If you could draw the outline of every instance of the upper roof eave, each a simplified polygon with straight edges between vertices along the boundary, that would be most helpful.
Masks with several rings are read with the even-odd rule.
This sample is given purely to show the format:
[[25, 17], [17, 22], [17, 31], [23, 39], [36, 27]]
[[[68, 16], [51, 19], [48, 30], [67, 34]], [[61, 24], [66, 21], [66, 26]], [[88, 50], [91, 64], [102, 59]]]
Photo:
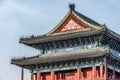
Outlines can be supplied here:
[[[99, 30], [107, 27], [103, 26], [105, 25], [100, 25], [100, 24], [87, 17], [86, 17], [83, 15], [74, 10], [70, 10], [67, 14], [57, 26], [49, 32], [47, 34], [39, 36], [32, 36], [28, 38], [20, 38], [20, 43], [27, 44], [31, 43], [32, 45], [31, 41], [34, 41], [40, 39], [44, 39], [49, 37], [53, 37], [53, 35], [57, 35], [61, 36], [61, 34], [65, 34], [66, 36], [66, 33], [62, 32], [64, 33], [58, 34], [59, 33], [55, 34], [52, 34], [60, 25], [64, 23], [64, 22], [70, 15], [74, 15], [77, 19], [81, 21], [87, 25], [95, 29]], [[74, 32], [70, 32], [73, 33], [74, 35]], [[35, 41], [34, 43], [36, 43]]]
[[34, 44], [47, 42], [61, 40], [74, 39], [72, 38], [83, 37], [90, 36], [100, 34], [104, 32], [105, 32], [106, 28], [102, 28], [100, 29], [96, 29], [85, 31], [79, 31], [71, 33], [62, 34], [56, 35], [47, 36], [41, 37], [32, 38], [20, 39], [20, 43], [26, 44], [30, 45], [28, 44]]

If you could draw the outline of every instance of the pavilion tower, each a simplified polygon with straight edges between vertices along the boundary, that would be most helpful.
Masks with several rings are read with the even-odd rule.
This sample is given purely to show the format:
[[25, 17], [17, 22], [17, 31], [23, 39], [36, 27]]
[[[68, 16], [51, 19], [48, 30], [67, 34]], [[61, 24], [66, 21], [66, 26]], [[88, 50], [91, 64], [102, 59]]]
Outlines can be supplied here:
[[120, 80], [120, 35], [107, 28], [105, 25], [102, 25], [87, 17], [80, 13], [75, 10], [75, 4], [69, 4], [70, 9], [66, 16], [64, 17], [58, 25], [49, 32], [43, 35], [36, 36], [32, 36], [27, 38], [20, 38], [20, 43], [24, 44], [31, 47], [38, 49], [40, 51], [39, 55], [30, 57], [17, 58], [11, 59], [11, 63], [18, 66], [22, 68], [22, 74], [21, 79], [23, 80], [24, 69], [26, 69], [30, 70], [30, 76], [31, 80]]

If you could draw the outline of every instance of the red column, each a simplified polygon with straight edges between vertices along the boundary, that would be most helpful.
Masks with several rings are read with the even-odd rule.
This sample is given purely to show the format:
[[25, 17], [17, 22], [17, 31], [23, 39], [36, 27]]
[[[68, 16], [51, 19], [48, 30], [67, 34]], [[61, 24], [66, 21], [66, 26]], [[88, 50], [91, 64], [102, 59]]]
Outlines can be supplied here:
[[57, 74], [55, 74], [55, 80], [57, 80]]
[[43, 80], [43, 76], [41, 74], [41, 80]]
[[41, 80], [41, 73], [39, 71], [37, 74], [37, 80]]
[[100, 80], [104, 79], [103, 78], [103, 65], [101, 65], [100, 68]]
[[55, 72], [53, 71], [51, 71], [51, 80], [55, 80]]
[[115, 78], [115, 71], [113, 69], [113, 80], [117, 80]]
[[22, 67], [21, 76], [21, 80], [24, 80], [24, 67]]
[[31, 73], [31, 77], [30, 80], [34, 80], [34, 75], [35, 74]]
[[94, 78], [97, 78], [97, 70], [95, 65], [94, 70], [95, 70], [94, 73], [95, 73]]
[[60, 73], [60, 80], [62, 80], [62, 73]]
[[34, 74], [34, 80], [37, 80], [37, 74]]
[[83, 79], [84, 78], [83, 73], [81, 70], [80, 79]]
[[96, 66], [93, 66], [92, 69], [92, 80], [95, 80], [96, 76]]
[[104, 80], [107, 80], [107, 69], [106, 58], [104, 58], [104, 68], [105, 68], [104, 72], [105, 70], [104, 75]]
[[81, 69], [79, 68], [77, 68], [77, 79], [80, 80], [81, 78]]

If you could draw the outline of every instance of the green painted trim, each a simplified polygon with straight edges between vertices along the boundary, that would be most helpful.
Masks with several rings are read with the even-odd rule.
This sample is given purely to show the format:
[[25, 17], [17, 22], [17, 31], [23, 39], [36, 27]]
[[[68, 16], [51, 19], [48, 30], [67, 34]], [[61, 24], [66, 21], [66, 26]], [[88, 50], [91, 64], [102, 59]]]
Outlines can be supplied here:
[[72, 66], [68, 66], [64, 67], [66, 66], [60, 67], [53, 68], [55, 67], [50, 68], [38, 69], [40, 70], [33, 69], [33, 73], [41, 72], [41, 73], [55, 71], [63, 71], [67, 70], [76, 69], [79, 67], [80, 68], [88, 68], [94, 66], [98, 66], [103, 65], [103, 62], [98, 62], [100, 63], [93, 63], [85, 64], [81, 64]]
[[107, 64], [107, 68], [108, 68], [115, 71], [120, 73], [120, 68], [113, 66], [109, 64]]

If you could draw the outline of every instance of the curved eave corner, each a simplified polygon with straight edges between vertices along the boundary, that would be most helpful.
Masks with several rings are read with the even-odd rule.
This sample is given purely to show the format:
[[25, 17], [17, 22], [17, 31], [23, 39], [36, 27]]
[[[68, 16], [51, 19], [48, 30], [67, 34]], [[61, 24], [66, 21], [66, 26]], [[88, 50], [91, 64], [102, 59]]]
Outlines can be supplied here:
[[120, 35], [109, 29], [107, 29], [107, 33], [110, 37], [115, 39], [120, 42]]
[[11, 64], [21, 67], [25, 65], [23, 65], [18, 63], [20, 62], [11, 60]]
[[110, 52], [109, 55], [110, 57], [116, 59], [114, 60], [120, 61], [120, 58], [119, 58], [115, 56]]
[[[106, 47], [102, 48], [104, 47], [98, 47], [96, 48], [91, 49], [87, 50], [89, 49], [83, 50], [73, 51], [69, 53], [63, 52], [65, 53], [50, 54], [52, 55], [48, 54], [45, 54], [33, 57], [25, 58], [26, 57], [22, 58], [12, 59], [11, 62], [11, 64], [14, 64], [18, 66], [23, 66], [35, 64], [39, 64], [53, 62], [57, 62], [67, 60], [81, 59], [86, 58], [96, 57], [103, 56], [109, 53], [109, 51], [107, 47], [105, 48]], [[72, 58], [71, 56], [72, 54]]]

